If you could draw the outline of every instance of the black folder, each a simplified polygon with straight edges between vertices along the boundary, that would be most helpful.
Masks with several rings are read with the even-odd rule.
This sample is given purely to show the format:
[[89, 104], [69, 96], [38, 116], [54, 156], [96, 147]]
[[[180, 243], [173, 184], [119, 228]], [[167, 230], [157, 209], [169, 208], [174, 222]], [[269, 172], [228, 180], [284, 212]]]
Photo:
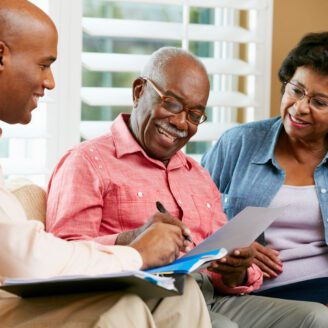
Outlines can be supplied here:
[[155, 280], [143, 277], [130, 272], [98, 276], [74, 276], [60, 277], [48, 279], [20, 280], [9, 280], [2, 285], [0, 289], [22, 297], [35, 297], [65, 294], [101, 292], [122, 291], [139, 295], [144, 300], [180, 295], [183, 293], [184, 282], [185, 276], [178, 276], [174, 278], [174, 289], [169, 289], [165, 287], [158, 285]]

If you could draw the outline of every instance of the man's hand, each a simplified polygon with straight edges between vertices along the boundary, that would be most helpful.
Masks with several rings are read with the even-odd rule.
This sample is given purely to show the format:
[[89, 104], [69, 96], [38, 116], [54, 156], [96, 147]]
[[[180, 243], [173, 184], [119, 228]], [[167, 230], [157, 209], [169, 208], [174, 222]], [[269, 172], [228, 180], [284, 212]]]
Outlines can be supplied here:
[[253, 262], [255, 254], [255, 250], [251, 246], [245, 248], [237, 249], [227, 256], [226, 256], [219, 260], [212, 263], [208, 270], [214, 272], [221, 274], [222, 280], [225, 285], [229, 287], [234, 287], [239, 286], [244, 284], [247, 279], [247, 269]]
[[[134, 241], [136, 238], [144, 232], [155, 223], [163, 223], [175, 226], [179, 228], [183, 236], [191, 236], [191, 230], [177, 218], [171, 215], [167, 212], [164, 213], [156, 212], [144, 225], [139, 228], [132, 230], [123, 232], [119, 234], [116, 240], [116, 245], [127, 245]], [[186, 247], [184, 250], [188, 251], [190, 250], [188, 247], [189, 244], [186, 240], [184, 243]]]
[[181, 249], [182, 251], [185, 247], [185, 241], [179, 226], [160, 222], [153, 223], [129, 245], [137, 250], [141, 254], [143, 261], [142, 269], [145, 269], [153, 267], [160, 266], [170, 263], [178, 257]]
[[275, 250], [268, 247], [266, 247], [256, 242], [255, 241], [252, 245], [255, 251], [255, 256], [254, 263], [262, 270], [264, 278], [269, 279], [271, 279], [277, 277], [283, 270], [283, 265], [280, 259], [279, 258], [279, 252]]

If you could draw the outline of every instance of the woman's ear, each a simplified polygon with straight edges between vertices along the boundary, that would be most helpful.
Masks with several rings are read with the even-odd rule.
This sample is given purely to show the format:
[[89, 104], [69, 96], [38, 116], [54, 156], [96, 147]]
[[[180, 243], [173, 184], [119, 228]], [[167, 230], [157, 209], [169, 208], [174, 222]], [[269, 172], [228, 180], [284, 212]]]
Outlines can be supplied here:
[[139, 77], [133, 83], [133, 101], [134, 107], [137, 107], [139, 99], [143, 95], [145, 86], [145, 81], [143, 78]]

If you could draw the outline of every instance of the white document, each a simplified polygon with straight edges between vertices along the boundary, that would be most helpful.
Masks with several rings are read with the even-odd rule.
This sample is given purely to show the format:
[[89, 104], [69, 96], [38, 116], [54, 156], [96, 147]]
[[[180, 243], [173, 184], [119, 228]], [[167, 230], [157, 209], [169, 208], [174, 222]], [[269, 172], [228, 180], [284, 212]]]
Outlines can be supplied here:
[[277, 218], [282, 215], [285, 210], [288, 206], [274, 208], [252, 207], [247, 207], [209, 237], [182, 257], [186, 257], [221, 248], [225, 248], [229, 253], [237, 248], [247, 247]]

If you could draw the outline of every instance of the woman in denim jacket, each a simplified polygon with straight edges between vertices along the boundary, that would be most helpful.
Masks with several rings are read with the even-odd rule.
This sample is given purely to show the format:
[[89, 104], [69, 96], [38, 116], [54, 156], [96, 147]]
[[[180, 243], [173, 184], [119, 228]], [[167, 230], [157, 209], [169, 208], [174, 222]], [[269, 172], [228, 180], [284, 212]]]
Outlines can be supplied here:
[[253, 243], [256, 250], [256, 263], [262, 270], [266, 279], [258, 294], [274, 297], [321, 302], [328, 304], [328, 136], [328, 32], [307, 34], [284, 60], [279, 71], [279, 77], [282, 84], [281, 117], [246, 124], [229, 130], [223, 134], [216, 144], [202, 159], [203, 166], [208, 169], [214, 181], [222, 194], [222, 203], [229, 220], [247, 206], [275, 207], [289, 205], [283, 216], [279, 217], [266, 231], [260, 243]]

